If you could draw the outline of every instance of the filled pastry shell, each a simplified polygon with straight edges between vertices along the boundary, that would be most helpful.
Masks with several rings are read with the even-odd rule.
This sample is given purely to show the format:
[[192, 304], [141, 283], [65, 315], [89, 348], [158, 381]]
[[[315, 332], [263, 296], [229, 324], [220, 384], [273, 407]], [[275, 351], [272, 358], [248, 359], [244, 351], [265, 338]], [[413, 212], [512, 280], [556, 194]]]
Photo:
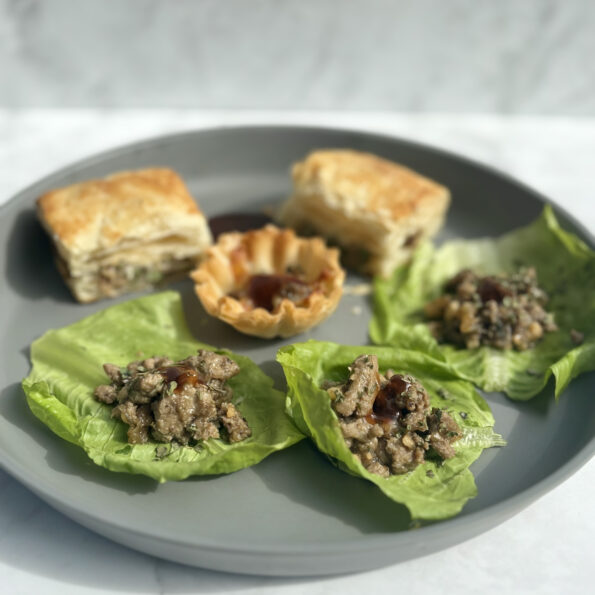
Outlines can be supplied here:
[[268, 225], [261, 229], [244, 233], [234, 232], [221, 235], [216, 245], [210, 248], [200, 266], [191, 273], [197, 295], [207, 312], [246, 334], [267, 338], [293, 336], [319, 324], [335, 310], [341, 297], [345, 274], [339, 263], [339, 250], [327, 247], [321, 238], [300, 238], [293, 231]]
[[38, 217], [53, 242], [57, 267], [78, 302], [86, 303], [152, 287], [156, 284], [185, 275], [192, 269], [212, 242], [212, 238], [207, 221], [179, 174], [169, 168], [149, 168], [140, 170], [118, 172], [101, 179], [94, 179], [49, 191], [37, 200]]

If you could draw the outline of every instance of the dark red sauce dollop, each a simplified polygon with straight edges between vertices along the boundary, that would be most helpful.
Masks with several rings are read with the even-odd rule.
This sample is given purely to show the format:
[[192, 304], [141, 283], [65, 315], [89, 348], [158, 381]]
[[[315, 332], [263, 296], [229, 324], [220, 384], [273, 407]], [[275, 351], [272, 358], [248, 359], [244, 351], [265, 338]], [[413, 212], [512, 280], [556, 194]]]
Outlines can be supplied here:
[[389, 380], [388, 384], [378, 392], [373, 405], [373, 411], [366, 418], [369, 423], [387, 423], [385, 422], [397, 423], [402, 416], [402, 409], [398, 403], [398, 396], [407, 391], [411, 384], [401, 374], [395, 374]]
[[195, 386], [200, 382], [197, 371], [193, 368], [189, 366], [179, 365], [174, 365], [170, 366], [165, 366], [157, 369], [157, 371], [168, 384], [175, 381], [177, 385], [173, 392], [177, 393], [180, 392], [186, 385]]
[[308, 284], [297, 277], [289, 275], [253, 275], [249, 280], [247, 288], [247, 294], [254, 304], [254, 307], [259, 307], [271, 311], [274, 309], [274, 298], [279, 296], [291, 299], [295, 296], [300, 297], [310, 293], [310, 289]]
[[272, 219], [263, 213], [231, 213], [223, 215], [216, 216], [209, 219], [209, 226], [215, 241], [220, 234], [235, 231], [243, 232], [264, 227], [267, 223], [272, 223]]
[[497, 303], [501, 303], [504, 297], [511, 295], [511, 291], [501, 283], [496, 280], [489, 277], [482, 279], [477, 290], [482, 302], [486, 302], [492, 300], [496, 301]]

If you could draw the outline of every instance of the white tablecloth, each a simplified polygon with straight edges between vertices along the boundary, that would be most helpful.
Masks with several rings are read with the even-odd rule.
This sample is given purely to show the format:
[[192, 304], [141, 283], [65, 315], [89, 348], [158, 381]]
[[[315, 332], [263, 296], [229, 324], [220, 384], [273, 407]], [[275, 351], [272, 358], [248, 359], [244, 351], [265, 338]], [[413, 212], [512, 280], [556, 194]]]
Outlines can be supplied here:
[[[0, 591], [8, 594], [127, 593], [271, 593], [282, 595], [387, 591], [435, 593], [533, 593], [554, 595], [593, 592], [593, 535], [595, 531], [595, 459], [571, 478], [506, 523], [474, 539], [433, 555], [358, 575], [318, 579], [277, 579], [229, 575], [181, 566], [129, 550], [96, 535], [53, 510], [8, 475], [0, 471]], [[595, 165], [595, 119], [479, 116], [366, 114], [157, 111], [118, 111], [54, 110], [0, 111], [0, 204], [26, 185], [68, 163], [112, 146], [159, 134], [204, 127], [245, 123], [297, 123], [356, 128], [393, 134], [450, 149], [499, 168], [541, 191], [580, 219], [591, 231], [595, 231], [595, 198], [592, 172]]]

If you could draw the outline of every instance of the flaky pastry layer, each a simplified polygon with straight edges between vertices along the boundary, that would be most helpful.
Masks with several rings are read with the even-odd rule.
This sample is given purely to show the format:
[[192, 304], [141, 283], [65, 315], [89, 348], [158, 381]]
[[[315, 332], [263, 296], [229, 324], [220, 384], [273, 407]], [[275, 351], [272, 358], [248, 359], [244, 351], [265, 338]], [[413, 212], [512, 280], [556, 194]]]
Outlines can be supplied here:
[[59, 270], [77, 300], [84, 303], [152, 286], [156, 281], [192, 269], [212, 241], [207, 221], [177, 173], [167, 168], [149, 168], [143, 170], [119, 172], [102, 179], [91, 180], [47, 192], [37, 200], [38, 217], [54, 243]]
[[350, 265], [368, 274], [387, 276], [400, 264], [408, 260], [412, 251], [420, 241], [435, 234], [441, 228], [450, 200], [450, 194], [447, 188], [407, 168], [370, 154], [347, 150], [322, 150], [313, 152], [303, 161], [294, 165], [292, 171], [294, 186], [293, 194], [284, 205], [279, 216], [280, 222], [302, 232], [310, 232], [321, 235], [340, 245], [349, 256]]

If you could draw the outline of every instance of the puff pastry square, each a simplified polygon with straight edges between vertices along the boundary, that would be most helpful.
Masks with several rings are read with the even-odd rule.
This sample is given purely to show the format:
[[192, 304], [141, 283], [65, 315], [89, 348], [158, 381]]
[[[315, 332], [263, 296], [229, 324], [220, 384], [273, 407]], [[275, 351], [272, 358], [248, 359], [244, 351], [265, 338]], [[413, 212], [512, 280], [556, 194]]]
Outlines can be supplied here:
[[450, 202], [450, 194], [447, 188], [407, 168], [374, 155], [350, 150], [320, 150], [312, 153], [303, 161], [295, 164], [292, 170], [294, 189], [292, 195], [283, 206], [279, 216], [280, 222], [301, 232], [322, 235], [341, 246], [345, 263], [370, 275], [389, 276], [396, 267], [409, 259], [413, 250], [420, 240], [435, 235], [442, 225]]
[[189, 193], [183, 181], [176, 172], [165, 168], [150, 168], [141, 170], [119, 172], [102, 179], [87, 181], [51, 191], [40, 197], [37, 202], [38, 217], [54, 242], [58, 268], [76, 299], [81, 302], [89, 302], [148, 287], [165, 278], [169, 278], [192, 269], [201, 255], [212, 242], [211, 234], [205, 217]]

